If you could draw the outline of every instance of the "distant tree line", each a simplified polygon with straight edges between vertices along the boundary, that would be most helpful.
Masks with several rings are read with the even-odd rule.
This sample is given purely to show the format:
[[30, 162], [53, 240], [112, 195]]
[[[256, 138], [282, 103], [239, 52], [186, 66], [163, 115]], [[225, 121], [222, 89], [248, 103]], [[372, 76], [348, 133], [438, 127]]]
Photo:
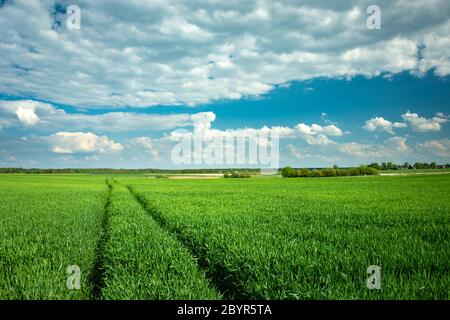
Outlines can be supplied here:
[[445, 164], [436, 164], [436, 162], [426, 163], [419, 163], [417, 162], [413, 164], [406, 162], [402, 164], [395, 164], [391, 162], [383, 162], [380, 164], [376, 163], [372, 163], [367, 166], [374, 168], [378, 170], [390, 170], [411, 169], [409, 170], [416, 169], [441, 169], [450, 168], [450, 164], [449, 163]]
[[372, 167], [364, 166], [357, 167], [351, 168], [339, 168], [335, 165], [333, 168], [311, 169], [294, 169], [290, 167], [286, 167], [281, 170], [282, 177], [292, 178], [290, 177], [324, 177], [347, 176], [351, 176], [374, 175], [378, 175], [378, 170]]
[[[190, 174], [213, 173], [226, 174], [231, 178], [234, 173], [238, 173], [244, 177], [259, 174], [260, 170], [256, 168], [240, 168], [232, 169], [228, 168], [210, 169], [155, 169], [151, 168], [137, 169], [123, 169], [101, 168], [72, 168], [52, 169], [30, 168], [22, 168], [0, 168], [0, 173], [50, 174], [162, 174]], [[450, 168], [450, 164], [436, 164], [436, 162], [426, 163], [417, 163], [411, 164], [407, 162], [400, 164], [395, 164], [391, 162], [383, 162], [380, 164], [376, 163], [372, 163], [366, 166], [366, 167], [378, 170], [423, 169], [441, 169]], [[296, 169], [288, 167], [281, 170], [295, 171], [298, 176], [305, 176], [307, 171], [309, 176], [313, 176], [354, 175], [362, 167], [356, 168], [339, 168], [335, 166], [332, 168], [320, 168]], [[303, 170], [303, 173], [297, 173]], [[363, 171], [368, 172], [365, 168]]]
[[[150, 168], [144, 169], [122, 169], [100, 168], [74, 168], [52, 169], [47, 169], [33, 168], [29, 169], [25, 168], [0, 168], [0, 173], [14, 173], [37, 174], [187, 174], [210, 173], [230, 173], [230, 168], [222, 169], [154, 169]], [[251, 174], [255, 174], [259, 173], [259, 169], [254, 168], [250, 169], [246, 168], [237, 168], [232, 170], [235, 172], [247, 172]]]

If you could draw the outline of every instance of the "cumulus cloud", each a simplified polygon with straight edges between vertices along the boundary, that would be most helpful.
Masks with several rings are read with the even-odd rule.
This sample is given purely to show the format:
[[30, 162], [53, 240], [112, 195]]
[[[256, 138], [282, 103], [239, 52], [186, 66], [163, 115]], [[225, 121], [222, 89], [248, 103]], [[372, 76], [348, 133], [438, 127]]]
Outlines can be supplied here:
[[417, 148], [419, 152], [431, 153], [438, 156], [450, 158], [450, 140], [446, 138], [445, 139], [428, 141], [421, 143], [417, 143]]
[[384, 141], [384, 145], [390, 150], [394, 152], [406, 152], [408, 151], [408, 147], [406, 143], [407, 139], [403, 137], [393, 137]]
[[355, 142], [349, 142], [341, 145], [339, 147], [340, 152], [353, 156], [360, 157], [373, 157], [378, 158], [382, 156], [382, 155], [376, 146], [373, 145], [369, 145]]
[[49, 144], [50, 151], [54, 153], [64, 154], [87, 153], [102, 153], [109, 154], [122, 151], [123, 147], [120, 143], [117, 143], [105, 136], [98, 136], [89, 132], [86, 133], [82, 132], [58, 132], [42, 139]]
[[150, 137], [136, 137], [138, 138], [133, 138], [131, 141], [132, 143], [143, 146], [146, 150], [150, 151], [152, 148], [152, 141]]
[[149, 137], [136, 137], [138, 138], [133, 138], [131, 141], [132, 144], [135, 145], [142, 147], [145, 151], [149, 153], [153, 156], [158, 156], [159, 154], [159, 152], [157, 146], [155, 146], [151, 138]]
[[[40, 120], [37, 114], [38, 109], [42, 112], [46, 113], [51, 112], [54, 108], [49, 104], [31, 100], [20, 100], [12, 101], [0, 100], [0, 119], [6, 114], [16, 116], [17, 120], [22, 124], [26, 126], [33, 126], [37, 124]], [[13, 123], [10, 118], [9, 124]]]
[[38, 117], [34, 111], [29, 109], [25, 109], [19, 108], [16, 112], [16, 114], [20, 122], [21, 122], [27, 126], [32, 126], [39, 122], [39, 118]]
[[302, 159], [303, 157], [301, 152], [298, 147], [297, 147], [292, 144], [288, 144], [286, 147], [289, 153], [293, 156], [298, 159]]
[[387, 120], [382, 117], [376, 117], [366, 121], [365, 124], [364, 128], [369, 131], [377, 131], [375, 130], [384, 131], [393, 134], [394, 134], [394, 128], [403, 128], [407, 127], [407, 123], [392, 122]]
[[[300, 137], [310, 144], [325, 145], [335, 143], [327, 136], [342, 136], [343, 134], [341, 129], [334, 125], [323, 126], [316, 124], [308, 125], [304, 123], [300, 123], [290, 129], [290, 127], [274, 126], [270, 128], [266, 126], [259, 128], [240, 128], [233, 130], [231, 130], [235, 136], [250, 137], [254, 137], [269, 133], [280, 137], [281, 138], [293, 138]], [[192, 117], [194, 128], [194, 133], [202, 134], [204, 138], [225, 137], [228, 132], [225, 130], [213, 129], [211, 123], [216, 119], [216, 115], [212, 112], [201, 112], [190, 116]], [[178, 139], [182, 134], [192, 134], [192, 132], [182, 131], [175, 130], [170, 134], [174, 139]]]
[[334, 125], [321, 126], [317, 124], [313, 124], [310, 126], [303, 123], [299, 123], [299, 124], [295, 126], [295, 130], [299, 133], [297, 134], [306, 135], [313, 135], [320, 134], [332, 136], [342, 136], [343, 134], [342, 130]]
[[[264, 94], [279, 85], [295, 80], [304, 80], [320, 77], [351, 77], [357, 75], [372, 76], [409, 70], [420, 74], [434, 68], [436, 75], [443, 76], [450, 74], [449, 56], [450, 4], [447, 0], [434, 0], [432, 5], [424, 1], [381, 1], [383, 24], [383, 32], [370, 32], [366, 27], [366, 9], [369, 3], [365, 0], [337, 1], [225, 1], [184, 1], [174, 0], [145, 2], [124, 0], [113, 2], [78, 0], [82, 13], [81, 30], [68, 30], [65, 26], [65, 2], [50, 0], [46, 1], [6, 1], [0, 9], [0, 92], [12, 95], [27, 95], [43, 100], [83, 107], [145, 107], [157, 105], [196, 105], [223, 99], [237, 99]], [[21, 112], [21, 119], [29, 125], [36, 124], [37, 119], [31, 111]]]
[[450, 60], [447, 53], [447, 55], [442, 52], [450, 52], [450, 37], [448, 37], [450, 26], [450, 21], [448, 21], [434, 29], [433, 32], [424, 34], [421, 40], [421, 46], [426, 49], [421, 51], [422, 57], [419, 62], [419, 71], [423, 73], [432, 68], [434, 68], [434, 73], [438, 76], [446, 76], [450, 74]]
[[317, 134], [319, 135], [313, 135], [305, 136], [304, 138], [307, 143], [313, 145], [328, 145], [336, 143], [330, 139], [325, 135], [321, 134]]
[[276, 135], [280, 140], [287, 140], [300, 139], [305, 141], [308, 145], [315, 146], [327, 146], [335, 144], [328, 136], [340, 136], [344, 134], [341, 129], [334, 125], [321, 126], [316, 124], [308, 125], [304, 123], [300, 123], [293, 127], [279, 126], [252, 128], [247, 127], [223, 130], [214, 128], [212, 124], [216, 120], [216, 115], [212, 112], [201, 112], [196, 114], [191, 115], [193, 126], [193, 130], [181, 129], [173, 130], [168, 134], [161, 137], [139, 137], [131, 140], [131, 144], [139, 147], [147, 153], [149, 152], [153, 155], [157, 154], [161, 158], [170, 153], [175, 142], [178, 142], [185, 138], [190, 139], [197, 137], [207, 146], [212, 143], [217, 139], [222, 140], [224, 146], [227, 151], [232, 150], [236, 138], [241, 138], [247, 142], [252, 138], [258, 146], [265, 147], [273, 146], [273, 139]]
[[147, 114], [132, 112], [109, 112], [102, 114], [68, 113], [63, 110], [50, 104], [31, 100], [18, 100], [12, 101], [0, 100], [0, 124], [4, 127], [23, 126], [33, 126], [33, 129], [48, 132], [53, 131], [65, 130], [69, 128], [72, 130], [93, 130], [105, 132], [154, 131], [172, 129], [192, 125], [194, 116], [187, 114], [170, 114], [166, 115], [152, 114]]
[[402, 117], [405, 122], [392, 122], [381, 117], [376, 117], [366, 121], [363, 129], [370, 131], [382, 131], [390, 133], [395, 135], [394, 128], [405, 128], [409, 125], [413, 131], [420, 132], [435, 132], [441, 130], [441, 124], [448, 122], [449, 116], [444, 114], [441, 112], [436, 113], [434, 117], [430, 119], [425, 118], [420, 116], [416, 113], [412, 113], [409, 111], [402, 115]]
[[421, 132], [436, 132], [441, 130], [441, 124], [442, 124], [448, 121], [448, 117], [441, 113], [436, 114], [436, 116], [430, 119], [428, 119], [421, 117], [416, 113], [411, 113], [409, 111], [402, 115], [402, 117], [411, 127], [414, 131]]
[[191, 115], [191, 118], [194, 123], [194, 129], [199, 132], [203, 132], [208, 131], [211, 127], [211, 122], [215, 121], [216, 117], [216, 115], [212, 112], [203, 112]]
[[403, 154], [409, 150], [409, 149], [406, 143], [406, 138], [400, 137], [393, 137], [385, 140], [383, 144], [366, 144], [355, 142], [344, 143], [338, 146], [339, 151], [345, 154], [353, 156], [360, 158], [371, 159], [378, 159], [394, 157]]

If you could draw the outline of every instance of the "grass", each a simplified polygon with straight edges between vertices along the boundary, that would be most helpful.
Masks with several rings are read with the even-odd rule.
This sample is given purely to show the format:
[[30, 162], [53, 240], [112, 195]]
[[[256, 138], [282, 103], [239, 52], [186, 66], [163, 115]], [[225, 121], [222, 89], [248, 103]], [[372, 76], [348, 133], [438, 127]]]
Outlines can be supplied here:
[[450, 172], [450, 168], [446, 168], [442, 169], [408, 169], [388, 170], [383, 170], [379, 172], [384, 173], [412, 173], [410, 174], [419, 173], [435, 173], [439, 172], [441, 173]]
[[216, 299], [221, 297], [210, 284], [187, 249], [181, 246], [179, 242], [159, 226], [141, 206], [127, 188], [114, 182], [112, 186], [111, 202], [108, 208], [108, 238], [106, 242], [104, 256], [104, 286], [101, 292], [101, 299]]
[[[88, 277], [93, 267], [95, 259], [95, 246], [98, 239], [102, 213], [106, 192], [104, 181], [88, 177], [48, 177], [0, 175], [0, 299], [86, 299], [90, 297], [91, 287]], [[66, 268], [70, 265], [78, 265], [81, 270], [81, 290], [68, 290], [66, 284]]]
[[[136, 192], [145, 198], [147, 205], [169, 230], [176, 234], [181, 241], [192, 250], [226, 298], [289, 299], [448, 299], [450, 283], [450, 222], [448, 194], [450, 180], [447, 176], [423, 177], [331, 178], [319, 181], [303, 179], [257, 179], [242, 181], [217, 180], [213, 181], [166, 181], [156, 184], [151, 181], [135, 183]], [[380, 291], [366, 289], [367, 269], [368, 265], [379, 265], [382, 269], [383, 285]]]
[[[449, 199], [450, 175], [436, 175], [311, 179], [289, 179], [273, 178], [189, 180], [151, 179], [141, 176], [115, 176], [106, 183], [106, 176], [69, 176], [0, 175], [0, 299], [261, 299], [450, 299], [450, 205]], [[82, 290], [66, 289], [66, 267], [73, 264], [80, 266], [82, 273]], [[368, 290], [366, 286], [368, 265], [381, 266], [382, 282], [381, 290]]]

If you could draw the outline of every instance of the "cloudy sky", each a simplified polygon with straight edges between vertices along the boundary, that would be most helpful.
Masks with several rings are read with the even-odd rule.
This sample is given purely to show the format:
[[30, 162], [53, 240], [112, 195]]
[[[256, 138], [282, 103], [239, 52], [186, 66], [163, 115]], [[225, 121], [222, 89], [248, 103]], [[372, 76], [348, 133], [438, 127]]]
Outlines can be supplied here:
[[[193, 131], [196, 120], [209, 133], [223, 133], [229, 130], [257, 134], [269, 128], [280, 134], [280, 165], [307, 166], [355, 165], [377, 161], [450, 163], [450, 1], [446, 0], [310, 0], [296, 1], [194, 0], [104, 1], [0, 0], [0, 167], [147, 167], [170, 168], [178, 167], [171, 157], [175, 130]], [[380, 8], [381, 29], [369, 29], [367, 8], [374, 4]], [[81, 12], [80, 29], [68, 28], [67, 7], [77, 5]]]

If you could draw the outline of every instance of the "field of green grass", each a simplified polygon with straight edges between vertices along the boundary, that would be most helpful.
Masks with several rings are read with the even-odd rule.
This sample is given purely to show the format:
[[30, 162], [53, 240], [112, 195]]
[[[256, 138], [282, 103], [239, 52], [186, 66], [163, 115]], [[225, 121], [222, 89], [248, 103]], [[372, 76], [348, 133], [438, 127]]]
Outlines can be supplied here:
[[384, 173], [400, 173], [415, 174], [422, 173], [420, 174], [433, 173], [450, 173], [450, 168], [445, 168], [443, 169], [408, 169], [388, 170], [382, 170], [379, 172]]
[[[34, 175], [0, 175], [0, 299], [415, 299], [450, 299], [450, 175], [389, 176], [310, 179], [295, 178], [235, 179], [152, 179], [144, 176]], [[366, 288], [367, 268], [371, 264], [381, 267], [381, 290]], [[81, 290], [68, 290], [66, 267], [77, 264], [81, 271]]]
[[66, 284], [66, 268], [70, 265], [78, 265], [85, 275], [89, 275], [96, 259], [95, 248], [99, 238], [99, 233], [107, 191], [106, 185], [94, 177], [84, 176], [52, 176], [0, 175], [0, 299], [89, 299], [92, 289], [92, 284], [87, 277], [81, 277], [81, 290], [68, 290]]

